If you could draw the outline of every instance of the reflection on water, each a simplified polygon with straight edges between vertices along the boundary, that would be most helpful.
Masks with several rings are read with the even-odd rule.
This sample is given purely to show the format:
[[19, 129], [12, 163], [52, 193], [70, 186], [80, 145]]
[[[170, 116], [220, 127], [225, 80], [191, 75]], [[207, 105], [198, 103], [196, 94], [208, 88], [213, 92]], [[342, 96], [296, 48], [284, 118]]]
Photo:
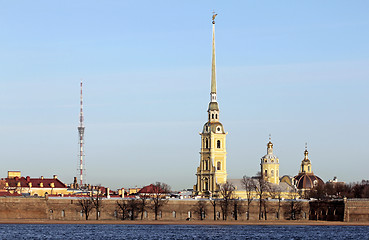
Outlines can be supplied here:
[[246, 226], [234, 226], [186, 225], [93, 225], [63, 224], [48, 225], [46, 224], [0, 224], [0, 233], [1, 239], [356, 239], [369, 239], [369, 226], [268, 226]]

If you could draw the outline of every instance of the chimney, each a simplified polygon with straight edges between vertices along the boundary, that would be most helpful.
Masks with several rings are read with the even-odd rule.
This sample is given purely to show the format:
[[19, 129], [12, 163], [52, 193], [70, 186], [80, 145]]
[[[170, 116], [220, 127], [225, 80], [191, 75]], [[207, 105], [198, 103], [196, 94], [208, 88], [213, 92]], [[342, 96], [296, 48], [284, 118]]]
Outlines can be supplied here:
[[57, 175], [53, 175], [53, 179], [57, 179], [58, 178]]
[[43, 180], [45, 178], [42, 176], [39, 178]]
[[28, 175], [26, 178], [27, 182], [31, 181], [30, 180], [30, 177]]

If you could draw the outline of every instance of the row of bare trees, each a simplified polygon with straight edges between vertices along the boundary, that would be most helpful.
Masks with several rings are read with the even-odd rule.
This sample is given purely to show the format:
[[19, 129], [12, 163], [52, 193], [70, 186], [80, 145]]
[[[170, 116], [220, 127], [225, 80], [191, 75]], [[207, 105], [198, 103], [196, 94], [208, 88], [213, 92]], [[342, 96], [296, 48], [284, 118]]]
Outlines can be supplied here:
[[[116, 203], [118, 209], [122, 220], [128, 219], [133, 220], [137, 219], [139, 214], [141, 221], [144, 217], [144, 212], [149, 209], [153, 210], [155, 216], [155, 220], [157, 220], [161, 209], [168, 201], [167, 196], [170, 191], [169, 185], [160, 182], [156, 182], [151, 189], [150, 193], [146, 193], [141, 195], [137, 198], [126, 199], [118, 200]], [[96, 213], [96, 220], [98, 220], [100, 211], [102, 207], [102, 194], [92, 194], [88, 197], [83, 197], [78, 200], [77, 204], [81, 210], [84, 215], [87, 221], [89, 217], [92, 210], [95, 209]]]
[[92, 194], [88, 198], [88, 196], [78, 199], [77, 206], [79, 206], [81, 210], [82, 214], [86, 215], [85, 216], [85, 218], [87, 221], [89, 217], [92, 210], [95, 209], [96, 213], [96, 220], [100, 219], [99, 218], [100, 211], [102, 206], [102, 194], [98, 193], [95, 194], [97, 195]]
[[158, 182], [153, 185], [152, 192], [140, 195], [139, 198], [135, 198], [124, 200], [117, 201], [117, 205], [120, 212], [123, 220], [128, 219], [133, 220], [137, 219], [139, 214], [141, 221], [144, 217], [144, 212], [150, 209], [154, 211], [155, 220], [158, 220], [159, 213], [161, 212], [162, 207], [166, 205], [168, 201], [167, 196], [170, 191], [170, 186], [164, 183]]
[[[282, 194], [282, 190], [278, 185], [274, 185], [269, 183], [265, 180], [260, 172], [259, 172], [256, 177], [252, 178], [247, 176], [243, 176], [241, 183], [245, 191], [246, 195], [247, 209], [247, 213], [251, 212], [250, 211], [250, 205], [255, 197], [259, 200], [259, 220], [263, 219], [267, 220], [268, 207], [266, 199], [278, 199], [277, 214], [277, 218], [279, 218], [281, 209]], [[249, 214], [247, 214], [247, 220], [249, 220]]]
[[361, 182], [351, 183], [347, 184], [338, 182], [330, 182], [323, 184], [319, 184], [305, 194], [304, 198], [313, 198], [321, 200], [329, 199], [344, 198], [344, 197], [351, 198], [369, 198], [369, 180], [362, 180]]

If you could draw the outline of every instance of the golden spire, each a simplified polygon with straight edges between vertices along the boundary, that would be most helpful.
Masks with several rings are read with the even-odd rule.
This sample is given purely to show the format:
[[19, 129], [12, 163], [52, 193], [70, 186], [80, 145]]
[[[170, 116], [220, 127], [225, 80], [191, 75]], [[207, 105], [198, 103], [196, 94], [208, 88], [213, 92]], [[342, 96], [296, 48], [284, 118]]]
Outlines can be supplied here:
[[[216, 101], [216, 70], [215, 53], [215, 17], [218, 15], [213, 12], [212, 19], [213, 28], [212, 41], [212, 65], [211, 82], [211, 92], [212, 98], [211, 96], [211, 101]], [[214, 95], [215, 99], [213, 97]]]
[[304, 154], [305, 156], [305, 160], [308, 160], [308, 156], [307, 143], [305, 143], [305, 149]]

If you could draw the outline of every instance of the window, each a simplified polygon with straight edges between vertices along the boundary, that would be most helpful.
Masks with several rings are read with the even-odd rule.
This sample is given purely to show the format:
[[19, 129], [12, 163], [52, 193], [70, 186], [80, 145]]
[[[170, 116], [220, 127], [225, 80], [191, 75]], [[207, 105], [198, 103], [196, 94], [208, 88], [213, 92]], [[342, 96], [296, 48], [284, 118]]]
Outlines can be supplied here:
[[274, 176], [274, 170], [271, 170], [271, 175]]
[[173, 218], [176, 218], [176, 212], [174, 210], [172, 213]]
[[205, 139], [205, 148], [206, 148], [210, 147], [208, 145], [208, 139]]
[[61, 213], [61, 215], [64, 219], [65, 215], [65, 210], [62, 210]]
[[204, 170], [209, 170], [208, 167], [209, 169], [208, 164], [208, 160], [204, 160]]
[[117, 210], [115, 210], [114, 213], [114, 217], [117, 218], [118, 217]]
[[214, 119], [214, 114], [212, 114], [212, 119]]
[[159, 215], [158, 213], [159, 218], [162, 218], [162, 211], [159, 211]]
[[217, 113], [216, 115], [215, 113], [215, 119], [219, 118], [218, 117]]
[[208, 189], [208, 183], [207, 179], [204, 183], [204, 190], [207, 191]]
[[147, 211], [144, 211], [144, 218], [148, 218], [148, 214]]
[[221, 128], [219, 127], [218, 126], [217, 131], [221, 131]]
[[221, 162], [217, 162], [217, 170], [221, 170]]
[[188, 211], [188, 218], [191, 218], [191, 211]]
[[265, 170], [265, 176], [267, 176], [267, 170]]
[[310, 166], [308, 166], [308, 170], [310, 173]]
[[217, 140], [217, 148], [221, 148], [221, 141], [219, 140]]

